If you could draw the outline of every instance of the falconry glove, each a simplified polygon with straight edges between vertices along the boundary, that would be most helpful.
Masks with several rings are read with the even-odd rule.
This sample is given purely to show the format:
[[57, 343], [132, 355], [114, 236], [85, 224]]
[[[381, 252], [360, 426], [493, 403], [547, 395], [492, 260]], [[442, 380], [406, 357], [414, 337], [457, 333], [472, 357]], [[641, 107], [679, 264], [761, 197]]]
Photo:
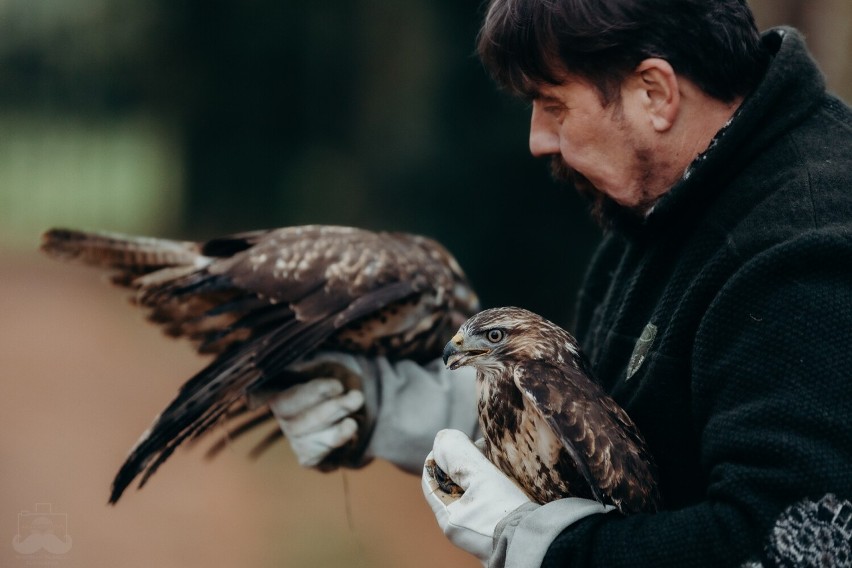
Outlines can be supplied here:
[[[442, 531], [454, 545], [474, 555], [487, 566], [493, 550], [493, 538], [496, 526], [515, 509], [531, 502], [528, 496], [510, 479], [488, 460], [470, 438], [458, 430], [442, 430], [435, 436], [433, 449], [423, 469], [422, 484], [424, 495], [431, 508]], [[432, 476], [431, 460], [464, 492], [456, 495], [445, 493]]]
[[359, 390], [344, 391], [344, 384], [336, 378], [318, 378], [289, 388], [269, 402], [270, 408], [298, 460], [299, 464], [305, 467], [316, 467], [333, 451], [353, 439], [358, 429], [358, 423], [349, 415], [364, 406], [364, 394]]
[[[588, 516], [613, 510], [613, 506], [605, 506], [595, 501], [581, 498], [567, 498], [541, 505], [534, 502], [509, 478], [487, 459], [476, 444], [461, 432], [445, 429], [436, 436], [433, 450], [427, 458], [422, 477], [422, 489], [441, 529], [454, 545], [476, 556], [484, 565], [493, 568], [536, 568], [540, 566], [551, 543], [566, 527]], [[431, 461], [464, 491], [456, 495], [443, 492], [432, 473]]]
[[[384, 459], [409, 472], [416, 473], [421, 470], [424, 457], [431, 448], [435, 432], [444, 428], [455, 428], [474, 436], [477, 428], [474, 372], [449, 372], [439, 359], [423, 366], [409, 359], [392, 363], [383, 357], [372, 358], [337, 352], [323, 352], [292, 367], [297, 372], [309, 371], [314, 379], [296, 387], [292, 387], [270, 400], [269, 405], [302, 465], [327, 470], [341, 466], [358, 467], [365, 465], [374, 458]], [[341, 379], [341, 373], [323, 375], [322, 370], [330, 370], [335, 366], [343, 366], [355, 380]], [[352, 451], [340, 452], [344, 447], [350, 447]]]

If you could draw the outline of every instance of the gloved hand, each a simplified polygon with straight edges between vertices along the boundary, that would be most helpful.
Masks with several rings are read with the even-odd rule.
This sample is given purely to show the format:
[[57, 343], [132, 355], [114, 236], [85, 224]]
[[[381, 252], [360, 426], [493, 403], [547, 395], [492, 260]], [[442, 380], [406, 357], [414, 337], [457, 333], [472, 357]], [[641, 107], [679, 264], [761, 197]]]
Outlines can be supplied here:
[[[475, 445], [464, 433], [454, 430], [442, 430], [436, 435], [433, 448], [424, 465], [422, 480], [422, 489], [441, 529], [453, 544], [476, 556], [485, 566], [511, 568], [525, 568], [540, 566], [551, 543], [565, 528], [586, 517], [611, 511], [614, 507], [583, 498], [570, 497], [541, 505], [531, 501], [523, 491], [484, 456], [480, 449], [479, 440]], [[432, 462], [465, 492], [460, 495], [452, 495], [442, 491], [430, 473]]]
[[477, 446], [463, 433], [457, 430], [442, 430], [436, 435], [432, 451], [427, 458], [427, 465], [431, 460], [465, 491], [459, 497], [442, 492], [425, 465], [422, 478], [422, 489], [441, 529], [454, 545], [474, 555], [486, 565], [492, 553], [494, 532], [498, 523], [514, 510], [530, 501], [529, 497], [509, 478], [487, 459]]
[[289, 388], [269, 401], [269, 406], [298, 460], [299, 464], [305, 467], [316, 467], [331, 451], [344, 445], [354, 437], [358, 428], [357, 422], [348, 416], [363, 406], [365, 401], [363, 393], [359, 390], [351, 390], [345, 393], [342, 382], [334, 378], [317, 378]]
[[257, 393], [253, 403], [269, 405], [302, 465], [328, 470], [341, 466], [361, 467], [374, 458], [382, 458], [409, 472], [418, 473], [434, 439], [434, 433], [442, 428], [458, 428], [473, 435], [477, 427], [474, 369], [469, 367], [455, 372], [447, 370], [440, 358], [425, 365], [406, 360], [393, 363], [382, 357], [366, 357], [336, 352], [323, 352], [291, 367], [293, 372], [314, 377], [311, 381], [270, 396], [269, 392]]

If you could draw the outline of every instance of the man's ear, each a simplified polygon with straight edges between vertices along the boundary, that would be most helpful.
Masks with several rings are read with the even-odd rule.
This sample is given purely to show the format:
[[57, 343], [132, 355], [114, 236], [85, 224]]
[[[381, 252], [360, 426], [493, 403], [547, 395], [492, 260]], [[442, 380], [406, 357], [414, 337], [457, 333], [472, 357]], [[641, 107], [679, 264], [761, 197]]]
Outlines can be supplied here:
[[680, 95], [678, 78], [673, 68], [667, 61], [657, 58], [649, 58], [644, 60], [637, 66], [630, 79], [630, 88], [635, 90], [633, 94], [637, 96], [641, 110], [645, 113], [652, 127], [659, 132], [664, 132], [670, 129], [674, 123], [680, 108]]

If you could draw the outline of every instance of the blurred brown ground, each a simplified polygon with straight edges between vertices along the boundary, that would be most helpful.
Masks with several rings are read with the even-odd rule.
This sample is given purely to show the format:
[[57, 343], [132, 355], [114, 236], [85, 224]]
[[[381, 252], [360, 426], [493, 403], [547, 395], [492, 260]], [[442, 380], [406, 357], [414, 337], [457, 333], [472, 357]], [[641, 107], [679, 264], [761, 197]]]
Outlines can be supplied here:
[[[442, 536], [420, 492], [419, 479], [380, 462], [359, 471], [323, 474], [301, 469], [283, 444], [253, 463], [245, 457], [252, 444], [240, 441], [212, 463], [204, 461], [203, 446], [177, 452], [139, 493], [131, 489], [114, 508], [106, 504], [111, 479], [134, 441], [172, 397], [179, 385], [205, 363], [187, 344], [166, 338], [127, 303], [123, 292], [108, 286], [97, 271], [55, 262], [35, 254], [0, 254], [0, 371], [2, 378], [0, 445], [0, 567], [24, 566], [97, 567], [375, 567], [479, 566], [476, 561], [452, 547]], [[33, 511], [36, 503], [51, 503], [54, 512], [67, 513], [72, 549], [64, 555], [19, 555], [12, 547], [20, 511]], [[347, 506], [351, 508], [351, 524], [347, 519]]]

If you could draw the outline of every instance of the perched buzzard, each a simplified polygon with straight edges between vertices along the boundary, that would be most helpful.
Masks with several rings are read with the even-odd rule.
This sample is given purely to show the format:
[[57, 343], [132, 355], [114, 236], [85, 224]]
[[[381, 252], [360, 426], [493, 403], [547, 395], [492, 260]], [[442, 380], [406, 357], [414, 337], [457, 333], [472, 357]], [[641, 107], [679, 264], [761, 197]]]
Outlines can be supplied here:
[[484, 435], [484, 454], [506, 474], [516, 480], [533, 501], [544, 503], [570, 496], [593, 499], [627, 513], [656, 510], [659, 499], [653, 460], [633, 422], [590, 376], [586, 363], [573, 337], [566, 331], [537, 315], [519, 308], [495, 308], [481, 312], [465, 322], [443, 350], [443, 361], [452, 369], [468, 365], [476, 367], [480, 428]]
[[[439, 357], [442, 346], [463, 321], [478, 310], [478, 300], [457, 262], [440, 244], [421, 236], [397, 233], [375, 233], [353, 228], [330, 226], [303, 226], [238, 234], [201, 243], [55, 229], [44, 234], [42, 249], [52, 256], [79, 261], [114, 270], [113, 282], [134, 290], [133, 303], [149, 310], [149, 319], [164, 326], [167, 335], [189, 337], [200, 352], [216, 354], [215, 360], [184, 384], [178, 394], [135, 445], [114, 481], [109, 502], [115, 503], [135, 477], [141, 475], [140, 487], [183, 441], [198, 437], [217, 423], [247, 413], [247, 398], [258, 390], [283, 388], [303, 378], [286, 371], [290, 364], [319, 348], [426, 361]], [[247, 420], [234, 431], [248, 430], [269, 415], [261, 413]], [[277, 427], [270, 436], [281, 435]]]

